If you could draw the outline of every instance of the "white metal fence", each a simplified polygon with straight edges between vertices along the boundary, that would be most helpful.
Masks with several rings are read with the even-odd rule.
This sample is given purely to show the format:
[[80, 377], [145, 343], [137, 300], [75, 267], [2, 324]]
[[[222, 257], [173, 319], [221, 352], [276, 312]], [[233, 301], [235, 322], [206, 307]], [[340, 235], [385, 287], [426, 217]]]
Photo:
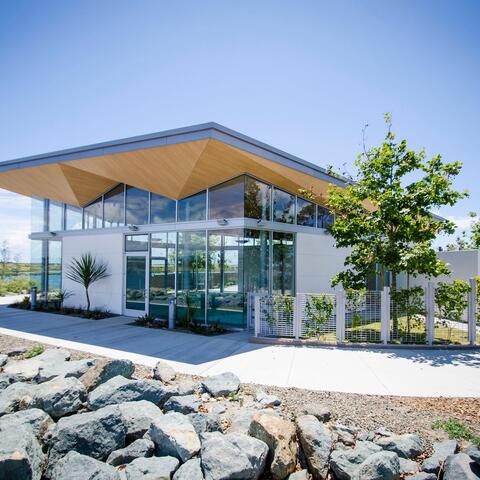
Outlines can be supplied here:
[[475, 283], [472, 278], [470, 282], [470, 292], [466, 292], [464, 302], [456, 302], [456, 310], [445, 308], [445, 304], [439, 301], [438, 287], [431, 283], [425, 288], [417, 287], [413, 289], [391, 293], [388, 287], [381, 291], [348, 291], [338, 290], [335, 294], [327, 293], [300, 293], [295, 296], [260, 293], [249, 293], [247, 311], [249, 326], [253, 327], [256, 337], [285, 338], [316, 341], [324, 343], [359, 343], [469, 345], [480, 345], [480, 309], [477, 304]]

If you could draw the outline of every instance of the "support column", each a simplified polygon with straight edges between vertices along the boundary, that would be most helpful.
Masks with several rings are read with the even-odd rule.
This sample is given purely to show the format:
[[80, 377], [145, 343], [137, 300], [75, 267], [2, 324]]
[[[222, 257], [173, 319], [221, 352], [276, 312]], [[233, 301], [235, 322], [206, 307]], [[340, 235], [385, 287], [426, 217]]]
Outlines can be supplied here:
[[470, 287], [470, 291], [468, 297], [468, 339], [470, 344], [473, 345], [476, 343], [476, 338], [477, 334], [476, 329], [477, 328], [476, 323], [477, 298], [476, 285], [476, 281], [474, 278], [470, 278], [469, 281]]
[[435, 321], [435, 290], [433, 282], [428, 282], [425, 291], [425, 297], [426, 319], [426, 340], [429, 345], [433, 344], [434, 337]]
[[255, 337], [258, 337], [260, 333], [260, 295], [256, 294], [254, 296], [254, 333]]
[[389, 343], [390, 339], [390, 288], [385, 286], [381, 294], [381, 341], [385, 344]]
[[345, 292], [342, 288], [336, 292], [336, 338], [338, 342], [345, 342], [345, 323], [346, 319], [345, 310], [346, 297]]

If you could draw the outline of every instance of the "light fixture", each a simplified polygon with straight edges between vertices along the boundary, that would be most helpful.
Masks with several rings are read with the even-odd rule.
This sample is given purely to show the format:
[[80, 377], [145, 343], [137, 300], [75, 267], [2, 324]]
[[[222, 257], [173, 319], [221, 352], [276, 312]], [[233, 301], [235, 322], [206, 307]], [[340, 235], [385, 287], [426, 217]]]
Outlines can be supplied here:
[[131, 231], [138, 231], [139, 229], [139, 227], [135, 225], [128, 225], [128, 229]]
[[55, 236], [58, 234], [55, 232], [52, 231], [48, 232], [50, 236]]
[[227, 219], [223, 218], [225, 219], [221, 219], [217, 220], [217, 222], [218, 224], [223, 226], [228, 224], [229, 223]]

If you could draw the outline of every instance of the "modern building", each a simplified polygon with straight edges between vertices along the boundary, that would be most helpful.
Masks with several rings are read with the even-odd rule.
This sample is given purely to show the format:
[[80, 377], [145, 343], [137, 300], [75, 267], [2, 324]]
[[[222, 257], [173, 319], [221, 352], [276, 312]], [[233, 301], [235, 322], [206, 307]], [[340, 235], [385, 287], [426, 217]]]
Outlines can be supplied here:
[[[64, 276], [71, 260], [88, 251], [108, 264], [109, 277], [96, 283], [91, 289], [92, 305], [119, 314], [138, 316], [145, 312], [160, 317], [167, 315], [168, 298], [176, 296], [178, 318], [192, 313], [199, 322], [219, 322], [232, 327], [246, 328], [246, 296], [247, 292], [264, 291], [284, 293], [330, 291], [330, 278], [343, 267], [345, 252], [336, 248], [327, 230], [335, 219], [324, 205], [329, 184], [344, 185], [344, 181], [324, 169], [215, 123], [200, 125], [44, 154], [0, 163], [0, 187], [32, 198], [32, 258], [41, 290], [45, 293], [63, 288], [73, 293], [67, 303], [78, 306], [85, 303], [83, 289]], [[315, 202], [297, 195], [302, 188], [312, 189], [317, 195]]]

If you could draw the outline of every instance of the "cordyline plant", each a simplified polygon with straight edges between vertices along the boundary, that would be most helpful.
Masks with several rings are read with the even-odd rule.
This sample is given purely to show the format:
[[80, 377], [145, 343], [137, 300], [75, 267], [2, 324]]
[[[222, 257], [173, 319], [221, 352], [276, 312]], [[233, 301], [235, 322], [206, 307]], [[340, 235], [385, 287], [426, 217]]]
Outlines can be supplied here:
[[[355, 181], [343, 188], [331, 186], [329, 191], [328, 206], [336, 213], [336, 219], [331, 231], [337, 246], [351, 248], [345, 262], [346, 269], [335, 276], [332, 281], [333, 285], [341, 283], [345, 288], [362, 288], [365, 284], [366, 275], [374, 273], [382, 275], [383, 268], [391, 273], [391, 290], [396, 290], [398, 273], [403, 272], [414, 276], [421, 275], [432, 277], [450, 273], [446, 264], [438, 259], [432, 243], [439, 233], [453, 234], [456, 226], [453, 222], [435, 218], [430, 211], [445, 205], [451, 206], [468, 194], [453, 189], [453, 180], [461, 171], [461, 163], [457, 161], [450, 163], [443, 162], [440, 154], [428, 160], [424, 149], [417, 152], [408, 149], [406, 140], [397, 142], [391, 128], [390, 114], [385, 114], [387, 131], [384, 141], [379, 147], [366, 149], [359, 155], [356, 164], [358, 171]], [[393, 315], [393, 331], [398, 334], [398, 319]]]
[[108, 267], [106, 263], [99, 261], [89, 253], [86, 253], [81, 255], [79, 259], [73, 259], [69, 265], [66, 273], [66, 277], [71, 280], [82, 285], [85, 289], [87, 304], [87, 312], [89, 312], [91, 304], [89, 294], [89, 287], [94, 283], [109, 276], [107, 272]]

